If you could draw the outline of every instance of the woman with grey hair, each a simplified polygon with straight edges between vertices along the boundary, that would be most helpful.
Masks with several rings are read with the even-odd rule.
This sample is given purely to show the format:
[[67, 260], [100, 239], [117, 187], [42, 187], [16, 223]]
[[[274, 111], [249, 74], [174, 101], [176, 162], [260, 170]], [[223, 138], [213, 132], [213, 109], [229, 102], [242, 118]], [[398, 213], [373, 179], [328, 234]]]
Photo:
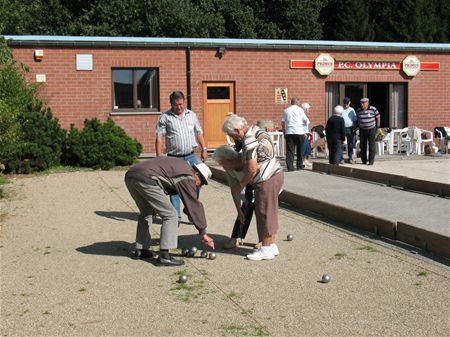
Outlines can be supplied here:
[[[235, 221], [231, 236], [231, 237], [224, 245], [224, 249], [231, 249], [236, 247], [238, 237], [242, 240], [245, 239], [253, 215], [254, 207], [254, 200], [253, 187], [251, 184], [247, 184], [244, 190], [244, 198], [242, 198], [242, 191], [238, 194], [232, 194], [233, 199], [238, 215]], [[223, 145], [215, 150], [213, 154], [213, 159], [225, 169], [226, 176], [230, 189], [241, 181], [245, 174], [242, 153], [238, 153], [234, 148], [228, 145]]]
[[341, 160], [342, 146], [345, 140], [345, 123], [343, 117], [342, 119], [343, 108], [341, 105], [337, 105], [334, 109], [333, 115], [328, 120], [326, 126], [326, 136], [329, 152], [329, 162], [330, 164], [338, 166]]
[[243, 143], [242, 153], [244, 162], [244, 175], [238, 183], [231, 188], [232, 195], [238, 195], [247, 184], [251, 183], [254, 187], [255, 207], [255, 211], [259, 241], [262, 242], [262, 246], [252, 254], [247, 255], [248, 260], [259, 260], [272, 259], [279, 253], [278, 248], [274, 242], [278, 229], [278, 196], [281, 191], [284, 180], [284, 176], [280, 165], [275, 156], [274, 146], [268, 133], [255, 126], [249, 126], [245, 118], [235, 115], [231, 115], [224, 122], [222, 129], [225, 133], [236, 141]]

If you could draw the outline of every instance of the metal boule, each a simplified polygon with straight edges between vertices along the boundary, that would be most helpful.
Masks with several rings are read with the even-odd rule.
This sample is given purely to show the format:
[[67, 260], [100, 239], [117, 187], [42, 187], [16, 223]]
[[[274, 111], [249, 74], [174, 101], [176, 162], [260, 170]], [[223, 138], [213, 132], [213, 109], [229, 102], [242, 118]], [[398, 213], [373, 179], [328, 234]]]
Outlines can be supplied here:
[[187, 275], [183, 275], [185, 274], [179, 276], [179, 283], [185, 283], [189, 280], [188, 279]]
[[212, 260], [216, 259], [216, 254], [212, 252], [210, 253], [209, 253], [208, 257], [211, 261]]
[[207, 258], [208, 256], [208, 251], [204, 250], [203, 250], [200, 255], [202, 258]]
[[190, 250], [187, 248], [183, 248], [182, 251], [182, 256], [187, 256]]
[[322, 283], [326, 283], [330, 282], [331, 278], [331, 275], [327, 273], [325, 273], [322, 277]]
[[294, 237], [292, 234], [288, 234], [286, 239], [288, 240], [286, 241], [292, 241]]

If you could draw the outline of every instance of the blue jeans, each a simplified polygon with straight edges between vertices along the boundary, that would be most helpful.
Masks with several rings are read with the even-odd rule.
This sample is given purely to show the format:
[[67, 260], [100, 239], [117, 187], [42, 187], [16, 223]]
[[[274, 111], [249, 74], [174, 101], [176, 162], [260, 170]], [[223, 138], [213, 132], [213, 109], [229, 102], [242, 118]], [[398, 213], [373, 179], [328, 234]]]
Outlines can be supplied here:
[[[353, 127], [346, 127], [345, 130], [345, 136], [347, 140], [348, 158], [350, 160], [352, 160], [353, 153], [354, 147], [354, 138]], [[343, 157], [344, 154], [342, 150], [340, 161], [341, 159], [341, 162], [344, 158]]]
[[[173, 205], [177, 212], [178, 216], [178, 220], [181, 221], [180, 204], [180, 198], [178, 194], [176, 194], [170, 196], [170, 200], [172, 205]], [[184, 160], [190, 164], [191, 165], [200, 163], [200, 162], [196, 156], [195, 153], [182, 157], [177, 157], [180, 159]], [[197, 198], [199, 195], [199, 188], [198, 191]]]

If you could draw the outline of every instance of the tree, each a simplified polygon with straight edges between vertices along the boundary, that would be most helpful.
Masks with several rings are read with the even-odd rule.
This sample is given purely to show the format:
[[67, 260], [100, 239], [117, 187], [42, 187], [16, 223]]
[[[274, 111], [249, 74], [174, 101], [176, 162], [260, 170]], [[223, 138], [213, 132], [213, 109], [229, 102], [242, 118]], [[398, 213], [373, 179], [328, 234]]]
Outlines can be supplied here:
[[331, 0], [323, 10], [321, 15], [324, 21], [324, 39], [328, 40], [349, 41], [373, 41], [375, 35], [373, 27], [373, 18], [369, 13], [369, 9], [364, 0]]

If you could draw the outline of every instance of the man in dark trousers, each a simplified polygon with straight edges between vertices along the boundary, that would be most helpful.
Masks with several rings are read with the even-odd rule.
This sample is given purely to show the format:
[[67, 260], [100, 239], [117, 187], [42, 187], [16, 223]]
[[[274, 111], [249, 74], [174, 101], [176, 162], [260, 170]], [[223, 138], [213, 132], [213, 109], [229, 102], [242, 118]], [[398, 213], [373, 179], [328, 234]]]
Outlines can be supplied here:
[[333, 165], [339, 165], [341, 159], [342, 151], [342, 145], [345, 140], [345, 123], [343, 117], [342, 119], [343, 108], [341, 105], [337, 105], [334, 109], [333, 115], [327, 120], [325, 132], [329, 151], [329, 163]]
[[165, 266], [180, 266], [184, 264], [183, 260], [173, 258], [168, 251], [177, 247], [178, 231], [178, 213], [166, 195], [178, 194], [183, 202], [187, 213], [200, 234], [205, 245], [214, 249], [214, 240], [206, 234], [207, 223], [202, 203], [197, 198], [197, 189], [202, 185], [208, 184], [208, 180], [211, 176], [211, 172], [207, 165], [203, 163], [191, 165], [182, 159], [170, 157], [158, 157], [140, 163], [131, 167], [125, 175], [125, 183], [140, 212], [137, 225], [135, 259], [151, 257], [150, 244], [150, 226], [152, 222], [152, 215], [155, 211], [162, 217], [162, 224], [160, 236], [160, 253], [156, 263]]
[[[363, 164], [367, 164], [367, 160], [369, 165], [373, 165], [375, 156], [375, 140], [378, 128], [380, 127], [380, 115], [378, 111], [374, 106], [369, 106], [369, 98], [363, 98], [359, 101], [361, 106], [357, 112], [357, 119], [359, 130], [360, 139], [361, 159]], [[369, 158], [367, 158], [367, 143], [369, 143]]]

